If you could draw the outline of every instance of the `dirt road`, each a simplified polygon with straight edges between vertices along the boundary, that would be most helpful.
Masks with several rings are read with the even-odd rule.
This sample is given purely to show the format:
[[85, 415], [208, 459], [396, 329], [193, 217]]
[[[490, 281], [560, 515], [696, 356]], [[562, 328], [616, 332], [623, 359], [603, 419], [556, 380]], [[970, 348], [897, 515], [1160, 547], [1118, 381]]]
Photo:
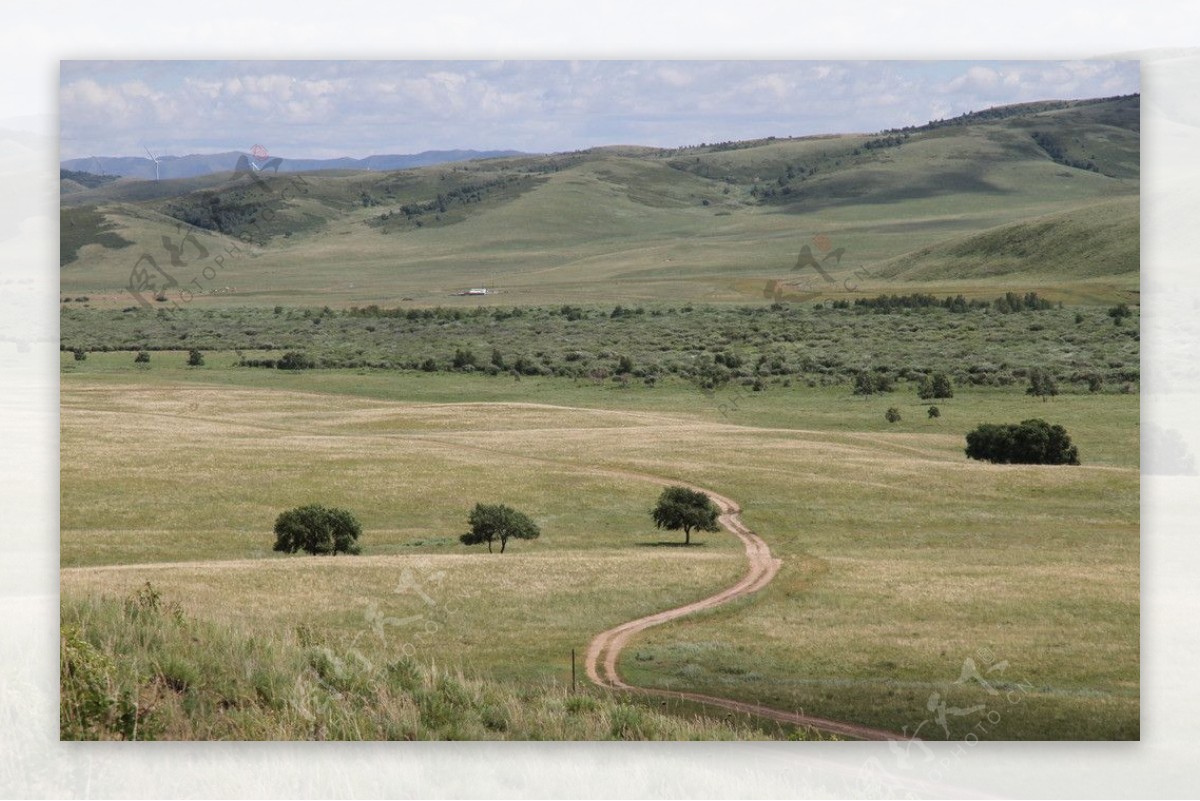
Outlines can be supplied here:
[[691, 487], [706, 493], [720, 509], [719, 523], [743, 542], [750, 568], [740, 581], [725, 590], [695, 602], [656, 613], [622, 624], [599, 634], [591, 641], [585, 656], [585, 669], [590, 680], [599, 686], [660, 697], [681, 699], [792, 724], [810, 727], [826, 733], [863, 740], [902, 740], [907, 738], [897, 733], [744, 702], [696, 693], [635, 687], [622, 680], [617, 668], [621, 650], [632, 636], [651, 627], [703, 610], [713, 608], [756, 592], [766, 586], [778, 572], [781, 562], [772, 555], [767, 544], [744, 524], [740, 516], [740, 507], [732, 500], [702, 488]]

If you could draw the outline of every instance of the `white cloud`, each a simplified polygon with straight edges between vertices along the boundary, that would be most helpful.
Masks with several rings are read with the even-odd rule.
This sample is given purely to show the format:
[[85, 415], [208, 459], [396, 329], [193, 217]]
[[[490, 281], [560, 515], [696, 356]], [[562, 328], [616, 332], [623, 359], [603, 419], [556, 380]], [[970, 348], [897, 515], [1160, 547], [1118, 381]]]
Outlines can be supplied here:
[[1138, 89], [1137, 66], [1115, 62], [718, 62], [510, 61], [472, 62], [64, 62], [60, 95], [63, 156], [137, 153], [142, 137], [167, 152], [244, 148], [256, 140], [271, 143], [274, 152], [299, 156], [339, 150], [346, 155], [457, 147], [567, 150], [620, 141], [664, 146], [756, 136], [875, 130], [983, 108], [986, 103], [1116, 94]]

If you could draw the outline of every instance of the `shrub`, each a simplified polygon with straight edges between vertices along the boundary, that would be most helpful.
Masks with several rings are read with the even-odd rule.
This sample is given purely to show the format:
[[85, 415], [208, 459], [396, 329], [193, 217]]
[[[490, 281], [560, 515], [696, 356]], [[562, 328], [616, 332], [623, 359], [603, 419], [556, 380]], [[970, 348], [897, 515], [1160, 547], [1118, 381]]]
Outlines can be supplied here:
[[899, 411], [896, 407], [889, 407], [885, 414], [885, 419], [890, 423], [895, 423], [901, 421], [901, 415]]
[[463, 370], [469, 367], [473, 368], [476, 364], [476, 358], [473, 352], [468, 349], [457, 348], [451, 364], [455, 370]]
[[189, 351], [188, 361], [187, 362], [188, 366], [198, 367], [204, 365], [204, 360], [202, 352], [194, 348]]
[[1019, 424], [982, 424], [966, 435], [966, 454], [969, 458], [1004, 464], [1079, 465], [1078, 452], [1062, 425], [1051, 425], [1037, 418], [1023, 421]]
[[1040, 396], [1044, 401], [1050, 396], [1054, 396], [1058, 394], [1058, 389], [1056, 381], [1053, 375], [1046, 370], [1039, 368], [1035, 368], [1029, 371], [1029, 385], [1026, 390], [1026, 394], [1034, 396]]
[[86, 360], [87, 356], [87, 352], [81, 348], [77, 347], [72, 349], [73, 355], [75, 361], [82, 361]]
[[928, 407], [928, 416], [930, 419], [939, 418], [940, 416], [940, 410], [936, 405]]
[[291, 351], [284, 354], [276, 363], [277, 369], [292, 370], [297, 370], [312, 369], [316, 366], [314, 360], [305, 353], [295, 351]]
[[953, 387], [950, 379], [945, 373], [934, 373], [933, 375], [923, 378], [918, 388], [918, 395], [921, 400], [953, 398]]
[[149, 352], [145, 350], [140, 350], [135, 357], [134, 362], [140, 364], [150, 363], [150, 356]]
[[276, 520], [274, 527], [276, 538], [273, 550], [288, 553], [294, 553], [301, 550], [313, 555], [345, 553], [354, 555], [362, 551], [356, 540], [361, 536], [361, 526], [350, 512], [337, 508], [328, 508], [318, 505], [308, 505], [283, 512]]

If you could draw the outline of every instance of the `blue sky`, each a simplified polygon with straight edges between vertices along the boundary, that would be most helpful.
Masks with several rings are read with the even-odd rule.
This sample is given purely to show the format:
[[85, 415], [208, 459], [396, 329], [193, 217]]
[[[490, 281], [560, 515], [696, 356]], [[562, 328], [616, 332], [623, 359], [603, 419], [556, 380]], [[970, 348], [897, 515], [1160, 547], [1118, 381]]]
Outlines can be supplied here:
[[283, 157], [335, 157], [462, 148], [552, 152], [612, 144], [669, 146], [758, 137], [870, 131], [924, 122], [1004, 103], [1106, 96], [1140, 91], [1137, 61], [1083, 61], [275, 61], [63, 61], [60, 73], [61, 158], [95, 155], [144, 155], [143, 144], [159, 155], [249, 150], [256, 143]]

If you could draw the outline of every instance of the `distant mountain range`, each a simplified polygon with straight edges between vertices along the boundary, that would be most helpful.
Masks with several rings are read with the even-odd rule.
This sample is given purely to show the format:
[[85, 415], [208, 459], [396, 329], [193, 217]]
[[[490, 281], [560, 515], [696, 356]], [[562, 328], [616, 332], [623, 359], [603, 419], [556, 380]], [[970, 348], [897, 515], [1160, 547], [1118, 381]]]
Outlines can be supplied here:
[[[437, 150], [411, 154], [374, 155], [359, 159], [345, 157], [332, 159], [291, 159], [284, 157], [279, 167], [279, 172], [301, 172], [331, 170], [360, 170], [389, 171], [486, 158], [526, 155], [520, 151], [510, 150], [479, 151], [473, 150]], [[162, 179], [195, 177], [234, 170], [240, 157], [246, 154], [235, 151], [214, 154], [197, 154], [182, 156], [158, 155], [158, 177]], [[149, 157], [109, 156], [67, 159], [59, 162], [62, 169], [93, 174], [153, 180], [156, 176], [155, 163]]]

